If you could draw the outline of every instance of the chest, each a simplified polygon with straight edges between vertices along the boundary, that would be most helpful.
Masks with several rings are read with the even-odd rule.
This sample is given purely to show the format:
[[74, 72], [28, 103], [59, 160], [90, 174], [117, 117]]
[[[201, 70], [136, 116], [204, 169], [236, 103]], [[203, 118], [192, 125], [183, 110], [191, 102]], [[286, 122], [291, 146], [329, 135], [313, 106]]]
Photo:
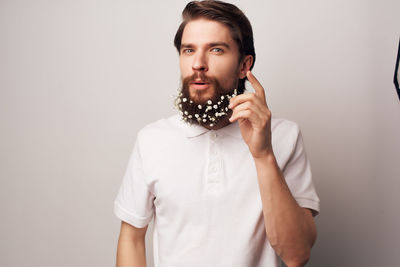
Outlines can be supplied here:
[[175, 215], [180, 218], [184, 217], [191, 218], [195, 217], [197, 221], [204, 220], [218, 214], [223, 216], [237, 212], [238, 207], [255, 206], [259, 204], [259, 192], [256, 172], [253, 160], [246, 145], [242, 140], [225, 138], [215, 139], [205, 136], [195, 142], [188, 140], [179, 144], [172, 143], [162, 148], [152, 160], [147, 162], [146, 170], [150, 185], [156, 197], [154, 203], [158, 215], [168, 214], [168, 216]]

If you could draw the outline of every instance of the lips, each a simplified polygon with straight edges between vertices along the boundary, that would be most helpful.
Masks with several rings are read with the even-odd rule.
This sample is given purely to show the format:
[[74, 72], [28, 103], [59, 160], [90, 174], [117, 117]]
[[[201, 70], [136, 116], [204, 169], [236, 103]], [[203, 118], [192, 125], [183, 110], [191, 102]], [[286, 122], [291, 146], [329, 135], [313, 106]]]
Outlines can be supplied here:
[[202, 80], [197, 80], [190, 82], [190, 86], [196, 90], [204, 90], [209, 88], [210, 87], [210, 83], [206, 81]]

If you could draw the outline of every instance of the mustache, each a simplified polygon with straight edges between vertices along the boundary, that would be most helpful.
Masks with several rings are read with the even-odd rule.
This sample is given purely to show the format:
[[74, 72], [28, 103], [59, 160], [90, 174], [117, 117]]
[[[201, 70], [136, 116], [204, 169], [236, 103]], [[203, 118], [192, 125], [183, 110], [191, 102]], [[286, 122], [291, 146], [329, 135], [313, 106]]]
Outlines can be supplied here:
[[195, 73], [183, 79], [184, 83], [189, 84], [187, 83], [193, 82], [200, 79], [201, 80], [208, 83], [215, 83], [216, 79], [214, 77], [208, 76], [203, 73]]

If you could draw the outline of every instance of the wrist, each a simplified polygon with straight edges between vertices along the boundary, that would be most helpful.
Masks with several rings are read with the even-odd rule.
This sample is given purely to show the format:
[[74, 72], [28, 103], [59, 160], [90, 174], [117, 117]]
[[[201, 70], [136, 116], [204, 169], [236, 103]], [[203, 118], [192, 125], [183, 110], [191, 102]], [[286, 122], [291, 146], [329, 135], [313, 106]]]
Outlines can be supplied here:
[[276, 163], [276, 158], [272, 149], [270, 149], [264, 152], [265, 153], [260, 153], [256, 156], [253, 155], [253, 158], [256, 164], [261, 163], [263, 164], [268, 163]]

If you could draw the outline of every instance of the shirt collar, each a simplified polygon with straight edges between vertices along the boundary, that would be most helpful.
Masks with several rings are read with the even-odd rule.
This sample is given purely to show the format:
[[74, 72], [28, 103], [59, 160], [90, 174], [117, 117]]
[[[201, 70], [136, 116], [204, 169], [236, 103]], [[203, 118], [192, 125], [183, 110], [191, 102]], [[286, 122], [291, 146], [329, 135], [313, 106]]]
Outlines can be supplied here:
[[220, 132], [224, 135], [229, 135], [237, 138], [242, 139], [241, 131], [240, 130], [239, 124], [236, 120], [236, 122], [230, 124], [216, 131], [219, 132]]
[[174, 116], [174, 120], [178, 123], [180, 128], [184, 131], [185, 136], [189, 138], [193, 138], [201, 135], [211, 131], [214, 131], [221, 134], [222, 135], [229, 135], [240, 139], [242, 138], [239, 125], [237, 121], [228, 125], [220, 129], [216, 130], [210, 130], [202, 126], [195, 124], [189, 124], [185, 122], [180, 118], [182, 117], [178, 114]]

